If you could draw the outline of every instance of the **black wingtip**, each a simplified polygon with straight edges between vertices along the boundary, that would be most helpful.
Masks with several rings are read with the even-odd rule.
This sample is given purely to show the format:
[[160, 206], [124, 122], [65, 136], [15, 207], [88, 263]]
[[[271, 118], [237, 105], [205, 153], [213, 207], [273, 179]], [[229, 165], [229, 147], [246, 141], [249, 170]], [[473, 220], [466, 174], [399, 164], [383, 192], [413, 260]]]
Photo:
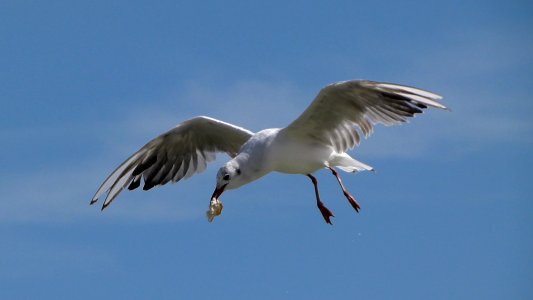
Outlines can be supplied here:
[[94, 199], [93, 198], [90, 202], [90, 206], [91, 205], [95, 204], [98, 200], [98, 198]]
[[423, 109], [427, 109], [427, 105], [424, 104], [419, 102], [411, 102], [419, 108]]
[[102, 206], [101, 211], [102, 211], [107, 208], [110, 203], [104, 203]]
[[148, 191], [149, 190], [155, 186], [155, 184], [151, 182], [146, 182], [145, 180], [145, 183], [143, 187], [144, 192], [145, 191]]
[[139, 187], [140, 185], [140, 178], [137, 180], [133, 180], [128, 187], [128, 190], [133, 190]]

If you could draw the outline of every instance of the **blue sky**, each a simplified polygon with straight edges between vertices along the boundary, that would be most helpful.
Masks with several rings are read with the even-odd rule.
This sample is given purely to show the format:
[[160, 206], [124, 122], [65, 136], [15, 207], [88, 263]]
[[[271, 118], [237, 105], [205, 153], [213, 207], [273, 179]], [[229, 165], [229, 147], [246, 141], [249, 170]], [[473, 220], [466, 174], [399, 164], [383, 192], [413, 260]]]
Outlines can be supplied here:
[[[91, 299], [95, 298], [162, 299], [530, 299], [533, 295], [533, 209], [529, 168], [532, 164], [533, 129], [531, 91], [533, 84], [533, 5], [526, 1], [317, 1], [205, 2], [191, 1], [0, 1], [0, 167], [0, 299]], [[317, 173], [322, 199], [334, 213], [333, 226], [325, 225], [315, 204], [312, 185], [306, 177], [273, 174], [240, 189], [223, 194], [224, 214], [210, 225], [204, 215], [214, 186], [216, 169], [227, 159], [223, 154], [200, 176], [147, 192], [124, 193], [104, 212], [87, 204], [100, 183], [113, 168], [150, 139], [183, 120], [198, 115], [212, 116], [254, 130], [285, 126], [307, 106], [322, 86], [335, 81], [360, 78], [419, 86], [443, 95], [452, 112], [430, 111], [402, 127], [377, 127], [373, 136], [350, 154], [376, 168], [377, 173], [342, 174], [345, 184], [363, 206], [357, 216], [343, 197], [333, 176], [324, 171]]]

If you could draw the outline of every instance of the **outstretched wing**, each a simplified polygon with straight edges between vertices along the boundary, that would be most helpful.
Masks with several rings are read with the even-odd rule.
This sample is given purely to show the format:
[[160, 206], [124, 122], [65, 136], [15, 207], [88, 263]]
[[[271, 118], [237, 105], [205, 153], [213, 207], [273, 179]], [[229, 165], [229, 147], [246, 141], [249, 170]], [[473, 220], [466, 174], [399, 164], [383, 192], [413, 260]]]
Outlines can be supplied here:
[[438, 102], [442, 97], [432, 93], [415, 88], [395, 84], [358, 80], [352, 80], [331, 84], [322, 89], [308, 108], [294, 121], [285, 129], [287, 133], [314, 140], [317, 142], [333, 146], [336, 151], [340, 153], [359, 145], [360, 137], [358, 129], [367, 137], [372, 133], [374, 124], [394, 125], [402, 123], [429, 106], [442, 109], [447, 108]]
[[232, 157], [236, 156], [241, 146], [251, 137], [253, 133], [245, 129], [212, 118], [201, 116], [185, 121], [174, 128], [152, 140], [131, 156], [107, 177], [92, 199], [90, 204], [96, 203], [101, 195], [108, 193], [101, 209], [106, 208], [120, 193], [126, 186], [130, 191], [140, 186], [142, 178], [144, 181], [144, 191], [158, 185], [163, 185], [169, 182], [176, 182], [184, 178], [188, 178], [194, 174], [202, 172], [206, 167], [207, 162], [214, 160], [216, 152], [224, 152]]

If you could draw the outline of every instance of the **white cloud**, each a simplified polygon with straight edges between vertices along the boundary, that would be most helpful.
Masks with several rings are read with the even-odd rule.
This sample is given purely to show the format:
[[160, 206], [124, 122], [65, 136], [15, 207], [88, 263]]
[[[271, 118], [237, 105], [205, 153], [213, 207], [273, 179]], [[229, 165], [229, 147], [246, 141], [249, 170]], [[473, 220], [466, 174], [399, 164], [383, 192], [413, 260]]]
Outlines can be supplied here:
[[87, 273], [92, 273], [111, 272], [119, 270], [116, 262], [116, 258], [107, 251], [87, 245], [78, 246], [57, 241], [51, 241], [44, 238], [43, 240], [30, 240], [26, 237], [22, 237], [18, 240], [14, 237], [9, 244], [4, 244], [2, 248], [3, 252], [0, 261], [2, 267], [0, 270], [0, 279], [25, 279], [30, 281], [36, 278], [51, 277], [56, 276], [67, 271]]
[[[13, 222], [17, 223], [36, 222], [70, 222], [81, 219], [97, 221], [104, 221], [110, 217], [121, 219], [133, 219], [139, 221], [177, 221], [187, 219], [203, 217], [203, 211], [207, 205], [207, 199], [202, 207], [199, 203], [188, 201], [178, 201], [188, 195], [194, 194], [194, 190], [202, 180], [191, 180], [179, 183], [180, 189], [176, 190], [176, 184], [171, 188], [167, 186], [150, 192], [150, 199], [159, 199], [155, 201], [145, 201], [146, 195], [141, 189], [131, 192], [126, 191], [105, 211], [100, 213], [100, 204], [89, 205], [90, 199], [100, 183], [111, 169], [113, 164], [93, 164], [83, 163], [72, 169], [50, 169], [26, 171], [0, 181], [0, 188], [3, 192], [3, 201], [0, 201], [0, 222]], [[120, 203], [125, 199], [130, 202], [134, 202], [134, 205], [125, 205]], [[112, 209], [120, 204], [120, 209]]]
[[395, 128], [391, 130], [380, 128], [376, 129], [377, 143], [372, 147], [362, 149], [372, 155], [402, 155], [399, 153], [423, 155], [434, 146], [445, 146], [447, 150], [457, 151], [461, 155], [481, 151], [485, 148], [500, 143], [507, 143], [511, 146], [515, 146], [533, 143], [533, 122], [529, 116], [533, 109], [530, 93], [524, 85], [524, 77], [520, 75], [529, 67], [533, 66], [533, 41], [530, 37], [522, 36], [520, 32], [495, 31], [473, 32], [466, 30], [449, 37], [443, 37], [443, 43], [437, 47], [418, 52], [408, 51], [412, 64], [410, 68], [401, 71], [395, 76], [405, 83], [413, 81], [422, 88], [428, 88], [444, 96], [443, 102], [452, 109], [447, 113], [435, 111], [419, 116], [408, 125], [409, 131]]
[[284, 127], [301, 113], [305, 107], [301, 103], [310, 103], [312, 99], [305, 99], [302, 90], [290, 84], [281, 82], [266, 82], [255, 80], [243, 80], [228, 85], [218, 86], [207, 86], [203, 83], [191, 82], [184, 93], [181, 97], [193, 103], [199, 103], [198, 108], [201, 114], [207, 114], [230, 122], [234, 122], [243, 126], [249, 126], [251, 130], [256, 131], [266, 128], [279, 127]]

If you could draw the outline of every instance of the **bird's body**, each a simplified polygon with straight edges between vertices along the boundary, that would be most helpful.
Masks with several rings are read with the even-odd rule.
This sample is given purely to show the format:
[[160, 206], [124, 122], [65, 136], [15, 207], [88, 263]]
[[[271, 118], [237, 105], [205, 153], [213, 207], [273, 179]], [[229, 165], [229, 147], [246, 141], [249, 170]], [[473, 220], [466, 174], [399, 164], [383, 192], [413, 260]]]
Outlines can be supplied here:
[[247, 142], [243, 146], [242, 152], [234, 159], [239, 159], [239, 156], [249, 157], [249, 159], [243, 159], [243, 161], [250, 162], [252, 168], [259, 169], [264, 169], [264, 171], [274, 171], [292, 174], [304, 174], [311, 173], [323, 167], [328, 158], [331, 151], [330, 147], [323, 145], [311, 145], [314, 143], [307, 141], [301, 141], [296, 138], [292, 138], [285, 133], [282, 129], [266, 129], [257, 133]]
[[233, 157], [218, 171], [216, 188], [213, 194], [208, 215], [210, 220], [221, 213], [222, 205], [218, 199], [224, 190], [234, 189], [258, 179], [271, 172], [307, 175], [313, 182], [318, 206], [326, 222], [330, 224], [330, 216], [334, 216], [320, 201], [316, 179], [311, 174], [322, 168], [330, 169], [340, 185], [344, 194], [354, 209], [359, 212], [360, 206], [344, 187], [334, 167], [347, 172], [354, 172], [373, 169], [371, 167], [352, 158], [345, 152], [357, 145], [360, 140], [360, 131], [365, 137], [371, 134], [374, 124], [379, 123], [389, 125], [400, 124], [429, 106], [445, 109], [443, 105], [437, 102], [442, 97], [419, 89], [392, 84], [368, 81], [352, 80], [332, 84], [322, 89], [310, 106], [293, 122], [284, 128], [265, 129], [256, 133], [212, 118], [202, 116], [185, 121], [151, 141], [125, 161], [106, 179], [93, 198], [91, 204], [95, 203], [102, 194], [108, 192], [102, 209], [108, 206], [124, 188], [136, 189], [144, 179], [144, 190], [171, 182], [176, 182], [204, 170], [208, 162], [214, 159], [214, 152], [224, 152]]

